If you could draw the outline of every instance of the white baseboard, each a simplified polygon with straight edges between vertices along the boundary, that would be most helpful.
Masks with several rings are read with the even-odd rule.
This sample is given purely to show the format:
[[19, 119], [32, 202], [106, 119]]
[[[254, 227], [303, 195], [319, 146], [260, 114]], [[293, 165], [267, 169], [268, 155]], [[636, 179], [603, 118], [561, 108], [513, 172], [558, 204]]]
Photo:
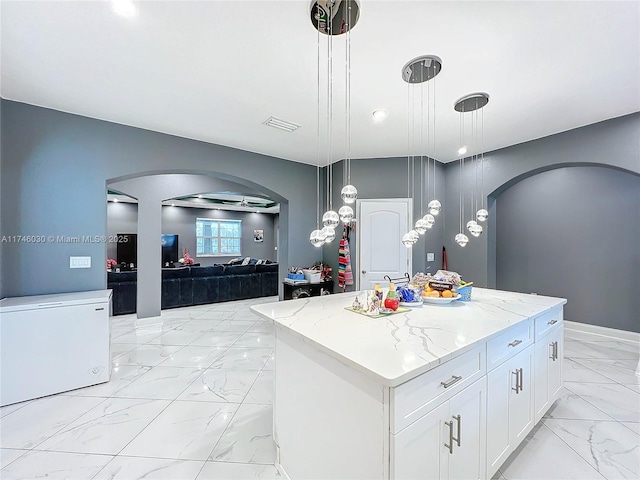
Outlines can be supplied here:
[[573, 330], [581, 332], [619, 340], [638, 342], [640, 343], [640, 333], [621, 330], [605, 327], [564, 320], [565, 329]]

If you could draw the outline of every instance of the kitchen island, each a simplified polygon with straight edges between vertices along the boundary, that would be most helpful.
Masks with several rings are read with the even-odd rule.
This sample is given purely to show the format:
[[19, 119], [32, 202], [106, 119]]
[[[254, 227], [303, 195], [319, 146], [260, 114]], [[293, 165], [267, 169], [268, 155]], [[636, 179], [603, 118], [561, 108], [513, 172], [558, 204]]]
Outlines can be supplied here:
[[562, 327], [564, 299], [474, 288], [471, 301], [439, 305], [429, 304], [401, 313], [375, 318], [344, 310], [352, 304], [357, 292], [251, 306], [252, 311], [274, 321], [276, 338], [274, 414], [274, 438], [278, 451], [277, 468], [292, 480], [312, 478], [338, 479], [490, 478], [557, 398], [562, 382]]

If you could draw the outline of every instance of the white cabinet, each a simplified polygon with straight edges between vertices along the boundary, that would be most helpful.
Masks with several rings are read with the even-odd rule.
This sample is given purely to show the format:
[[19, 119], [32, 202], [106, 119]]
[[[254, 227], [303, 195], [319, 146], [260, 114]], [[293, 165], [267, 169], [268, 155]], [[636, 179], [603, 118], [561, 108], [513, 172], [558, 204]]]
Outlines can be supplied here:
[[396, 480], [435, 479], [463, 479], [468, 480], [485, 478], [485, 432], [486, 378], [483, 377], [429, 412], [397, 434], [391, 434], [391, 479]]
[[533, 346], [529, 346], [488, 373], [487, 378], [487, 478], [491, 478], [501, 465], [534, 426], [533, 351]]
[[108, 381], [111, 373], [109, 316], [111, 296], [111, 290], [9, 298], [0, 300], [0, 361], [2, 385], [0, 392], [0, 405], [6, 405]]
[[557, 326], [550, 331], [542, 338], [536, 341], [534, 354], [535, 360], [535, 378], [534, 382], [535, 390], [535, 422], [538, 422], [559, 396], [562, 385], [563, 341], [563, 332], [562, 323], [558, 323]]

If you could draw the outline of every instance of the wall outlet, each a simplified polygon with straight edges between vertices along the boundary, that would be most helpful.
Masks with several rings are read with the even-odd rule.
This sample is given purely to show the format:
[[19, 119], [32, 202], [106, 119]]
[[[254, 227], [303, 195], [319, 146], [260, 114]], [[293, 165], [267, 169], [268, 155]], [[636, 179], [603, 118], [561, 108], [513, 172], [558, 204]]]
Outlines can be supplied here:
[[434, 253], [427, 253], [427, 261], [431, 262], [435, 261], [435, 257]]
[[89, 256], [71, 256], [70, 259], [70, 267], [71, 269], [78, 268], [91, 268], [91, 257]]

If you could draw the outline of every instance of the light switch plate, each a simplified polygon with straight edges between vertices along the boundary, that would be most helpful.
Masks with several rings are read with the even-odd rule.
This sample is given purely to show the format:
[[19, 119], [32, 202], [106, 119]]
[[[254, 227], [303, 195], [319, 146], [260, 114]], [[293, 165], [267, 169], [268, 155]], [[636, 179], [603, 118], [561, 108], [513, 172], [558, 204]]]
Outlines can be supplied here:
[[71, 256], [70, 259], [70, 268], [74, 269], [75, 268], [91, 268], [91, 257], [89, 256]]
[[435, 260], [435, 256], [434, 253], [427, 253], [427, 261], [432, 262]]

